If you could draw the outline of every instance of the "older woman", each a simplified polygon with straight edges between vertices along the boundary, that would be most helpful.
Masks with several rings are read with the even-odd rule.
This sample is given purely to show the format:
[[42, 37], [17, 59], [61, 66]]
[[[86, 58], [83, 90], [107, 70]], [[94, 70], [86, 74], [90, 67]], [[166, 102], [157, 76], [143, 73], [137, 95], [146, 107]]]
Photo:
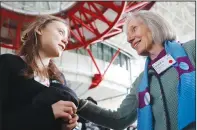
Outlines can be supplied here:
[[137, 116], [138, 122], [138, 130], [183, 130], [195, 129], [195, 74], [195, 41], [188, 42], [181, 45], [175, 41], [176, 36], [174, 32], [170, 27], [166, 20], [154, 13], [149, 11], [141, 11], [128, 15], [127, 21], [125, 27], [129, 44], [136, 50], [139, 55], [143, 56], [147, 56], [147, 58], [144, 71], [140, 75], [133, 84], [130, 92], [123, 101], [117, 111], [112, 111], [101, 108], [85, 100], [81, 100], [80, 103], [79, 115], [98, 124], [118, 130], [123, 129], [135, 121]]

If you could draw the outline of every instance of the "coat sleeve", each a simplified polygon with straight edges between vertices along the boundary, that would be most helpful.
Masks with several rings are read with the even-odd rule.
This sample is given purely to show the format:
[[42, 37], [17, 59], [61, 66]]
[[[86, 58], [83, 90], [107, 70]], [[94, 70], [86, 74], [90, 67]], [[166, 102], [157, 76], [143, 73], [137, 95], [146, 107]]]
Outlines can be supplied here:
[[57, 125], [55, 121], [52, 109], [52, 107], [50, 106], [44, 108], [34, 107], [33, 105], [29, 104], [28, 106], [24, 106], [24, 107], [17, 110], [13, 110], [9, 109], [4, 106], [5, 102], [7, 104], [10, 95], [9, 94], [8, 87], [9, 89], [12, 87], [18, 87], [16, 86], [9, 86], [9, 78], [12, 72], [12, 69], [10, 69], [9, 65], [11, 61], [10, 60], [12, 56], [7, 54], [5, 55], [0, 55], [0, 124], [1, 130], [54, 130], [54, 128], [57, 128]]
[[[94, 104], [84, 100], [81, 100], [82, 104], [83, 104], [81, 110], [79, 110], [78, 115], [82, 117], [95, 123], [103, 126], [117, 130], [121, 130], [124, 129], [130, 125], [135, 121], [137, 116], [137, 112], [138, 100], [136, 94], [136, 86], [137, 80], [136, 80], [133, 85], [133, 86], [130, 90], [130, 92], [122, 102], [118, 109], [115, 111], [105, 109], [98, 106]], [[87, 105], [84, 105], [85, 104]]]

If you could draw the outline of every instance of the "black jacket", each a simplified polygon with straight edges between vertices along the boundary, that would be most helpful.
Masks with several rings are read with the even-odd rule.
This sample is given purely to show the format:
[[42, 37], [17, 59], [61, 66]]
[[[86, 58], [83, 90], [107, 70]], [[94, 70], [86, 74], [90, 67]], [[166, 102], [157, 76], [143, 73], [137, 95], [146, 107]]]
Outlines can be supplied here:
[[52, 109], [51, 105], [55, 102], [59, 100], [73, 101], [77, 106], [78, 104], [77, 98], [74, 92], [67, 87], [57, 83], [55, 85], [54, 83], [50, 84], [54, 87], [47, 87], [38, 82], [33, 79], [27, 79], [21, 76], [21, 72], [26, 68], [26, 63], [18, 56], [10, 54], [4, 54], [0, 56], [0, 130], [60, 130], [61, 124], [60, 120], [55, 120]]

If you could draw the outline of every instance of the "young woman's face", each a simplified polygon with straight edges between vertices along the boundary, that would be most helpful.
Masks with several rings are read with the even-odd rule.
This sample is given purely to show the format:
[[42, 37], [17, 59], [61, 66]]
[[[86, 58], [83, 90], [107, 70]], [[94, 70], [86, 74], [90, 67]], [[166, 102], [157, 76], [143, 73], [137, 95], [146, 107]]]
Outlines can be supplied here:
[[147, 53], [153, 44], [152, 39], [152, 34], [148, 27], [143, 23], [141, 19], [137, 18], [134, 19], [133, 19], [128, 23], [127, 30], [127, 40], [131, 45], [132, 48], [136, 50], [139, 55], [147, 55]]
[[62, 53], [65, 49], [68, 42], [68, 27], [62, 22], [58, 21], [54, 21], [46, 25], [46, 27], [42, 29], [37, 32], [39, 36], [40, 44], [41, 42], [41, 47], [39, 51], [40, 51], [46, 56], [52, 58], [61, 56]]

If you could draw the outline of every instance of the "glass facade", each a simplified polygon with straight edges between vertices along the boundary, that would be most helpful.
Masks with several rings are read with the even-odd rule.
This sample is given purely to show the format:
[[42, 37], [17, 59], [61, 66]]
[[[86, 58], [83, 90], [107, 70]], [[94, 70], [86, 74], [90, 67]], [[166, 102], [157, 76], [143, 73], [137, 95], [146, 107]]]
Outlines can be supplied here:
[[[104, 60], [102, 61], [110, 62], [113, 56], [117, 51], [116, 49], [112, 48], [111, 47], [99, 42], [99, 43], [94, 44], [90, 45], [90, 48], [94, 57], [97, 59]], [[129, 62], [130, 58], [124, 54], [120, 52], [119, 54], [113, 62], [114, 65], [117, 65], [127, 70], [129, 70]], [[70, 50], [70, 52], [73, 52], [78, 54], [87, 55], [89, 56], [88, 52], [83, 48], [79, 48], [81, 49], [74, 50]]]

